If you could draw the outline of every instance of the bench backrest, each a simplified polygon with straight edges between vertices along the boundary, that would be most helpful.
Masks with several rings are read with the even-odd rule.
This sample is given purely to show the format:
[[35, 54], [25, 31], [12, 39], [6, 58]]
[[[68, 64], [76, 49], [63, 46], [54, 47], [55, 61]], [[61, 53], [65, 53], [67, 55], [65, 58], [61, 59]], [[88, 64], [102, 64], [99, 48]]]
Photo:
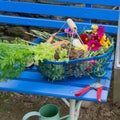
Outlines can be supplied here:
[[[88, 28], [90, 28], [91, 27], [91, 23], [102, 24], [104, 24], [106, 32], [113, 33], [117, 34], [117, 24], [119, 17], [119, 13], [118, 6], [120, 6], [120, 0], [40, 0], [44, 2], [40, 2], [38, 3], [26, 2], [20, 2], [13, 0], [0, 0], [0, 23], [5, 24], [14, 24], [19, 25], [32, 26], [48, 28], [57, 28], [57, 29], [61, 28], [66, 21], [67, 18], [72, 18], [76, 23], [78, 27], [79, 28], [80, 28], [84, 26]], [[21, 15], [19, 16], [18, 17], [18, 12]], [[34, 17], [30, 17], [31, 14]], [[15, 14], [11, 14], [11, 12], [14, 13], [15, 13]], [[14, 15], [16, 14], [17, 12], [17, 16]], [[67, 25], [63, 26], [66, 27], [66, 26]], [[109, 22], [110, 24], [107, 23]], [[9, 13], [10, 11], [10, 15]]]

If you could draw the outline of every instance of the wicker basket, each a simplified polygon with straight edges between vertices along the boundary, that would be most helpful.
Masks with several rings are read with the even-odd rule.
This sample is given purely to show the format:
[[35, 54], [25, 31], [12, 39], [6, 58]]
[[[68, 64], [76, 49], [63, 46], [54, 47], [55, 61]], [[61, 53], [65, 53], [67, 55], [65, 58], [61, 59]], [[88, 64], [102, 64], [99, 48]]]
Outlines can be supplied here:
[[81, 58], [73, 60], [71, 60], [68, 62], [65, 61], [61, 62], [55, 62], [47, 60], [42, 61], [44, 62], [39, 62], [39, 66], [38, 67], [43, 76], [47, 78], [47, 79], [52, 81], [63, 80], [70, 78], [73, 79], [83, 77], [100, 77], [104, 76], [106, 72], [105, 71], [106, 68], [109, 63], [109, 61], [112, 55], [113, 49], [114, 51], [114, 46], [112, 46], [107, 52], [101, 55], [92, 57], [90, 58]]

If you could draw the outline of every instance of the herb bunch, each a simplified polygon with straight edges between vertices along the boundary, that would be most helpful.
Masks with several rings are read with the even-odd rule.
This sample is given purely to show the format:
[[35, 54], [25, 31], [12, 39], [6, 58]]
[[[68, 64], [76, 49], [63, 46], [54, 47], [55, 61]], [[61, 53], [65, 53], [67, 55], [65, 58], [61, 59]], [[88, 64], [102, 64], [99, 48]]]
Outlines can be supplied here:
[[[0, 73], [0, 81], [8, 79], [10, 79], [18, 77], [20, 74], [26, 67], [29, 62], [34, 60], [36, 65], [40, 64], [39, 63], [39, 61], [43, 62], [43, 60], [59, 61], [63, 61], [66, 60], [67, 56], [67, 53], [63, 48], [59, 54], [60, 56], [59, 60], [56, 60], [55, 57], [56, 50], [51, 44], [46, 42], [38, 44], [36, 44], [26, 41], [22, 39], [15, 39], [17, 40], [13, 40], [11, 43], [6, 40], [0, 40]], [[34, 44], [35, 45], [30, 45], [30, 44]]]
[[30, 46], [21, 40], [19, 39], [15, 40], [13, 41], [15, 42], [9, 43], [8, 41], [4, 40], [0, 40], [0, 80], [5, 80], [6, 78], [9, 79], [16, 77], [18, 77], [21, 72], [25, 69], [27, 62], [33, 59], [33, 55], [29, 48]]

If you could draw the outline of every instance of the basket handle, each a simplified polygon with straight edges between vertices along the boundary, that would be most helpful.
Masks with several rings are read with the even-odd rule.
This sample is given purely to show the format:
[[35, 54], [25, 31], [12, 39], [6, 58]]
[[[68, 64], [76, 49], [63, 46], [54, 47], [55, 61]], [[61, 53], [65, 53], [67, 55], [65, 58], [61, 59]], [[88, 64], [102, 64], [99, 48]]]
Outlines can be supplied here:
[[71, 30], [73, 31], [77, 30], [77, 27], [74, 21], [70, 18], [68, 18], [67, 21], [67, 23]]

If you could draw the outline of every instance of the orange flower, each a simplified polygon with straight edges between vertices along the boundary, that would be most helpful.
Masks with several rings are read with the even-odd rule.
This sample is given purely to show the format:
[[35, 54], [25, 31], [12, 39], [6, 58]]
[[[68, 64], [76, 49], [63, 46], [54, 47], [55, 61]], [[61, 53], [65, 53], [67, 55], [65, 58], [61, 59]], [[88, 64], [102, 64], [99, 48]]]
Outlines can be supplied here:
[[100, 38], [99, 41], [100, 39], [100, 44], [103, 46], [105, 46], [106, 42], [105, 44], [106, 35], [104, 33], [103, 37]]
[[105, 33], [104, 36], [100, 38], [100, 43], [102, 46], [109, 47], [111, 44], [110, 39], [107, 37], [106, 37]]

